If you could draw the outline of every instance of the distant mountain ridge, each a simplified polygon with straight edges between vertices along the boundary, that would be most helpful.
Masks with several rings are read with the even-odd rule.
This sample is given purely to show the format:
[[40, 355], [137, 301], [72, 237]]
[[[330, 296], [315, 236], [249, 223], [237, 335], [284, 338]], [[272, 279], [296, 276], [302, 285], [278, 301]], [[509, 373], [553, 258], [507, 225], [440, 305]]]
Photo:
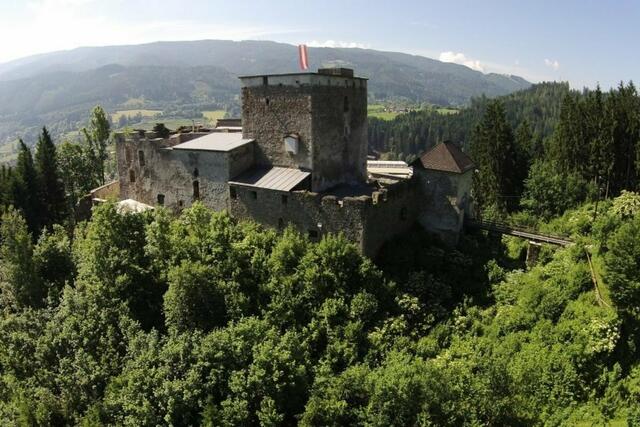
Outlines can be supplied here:
[[[47, 125], [68, 121], [60, 130], [72, 129], [81, 114], [93, 105], [100, 104], [111, 110], [119, 109], [129, 99], [140, 98], [155, 108], [180, 108], [185, 105], [196, 110], [203, 105], [225, 108], [238, 104], [239, 83], [236, 76], [246, 74], [265, 74], [298, 71], [297, 50], [294, 45], [265, 41], [245, 41], [204, 40], [183, 42], [159, 42], [140, 45], [89, 47], [37, 55], [0, 64], [0, 142], [19, 134], [23, 127]], [[370, 78], [369, 93], [372, 100], [403, 98], [413, 102], [443, 105], [466, 105], [472, 97], [481, 96], [495, 97], [529, 87], [530, 83], [520, 77], [482, 73], [460, 65], [402, 53], [353, 48], [309, 48], [310, 67], [314, 69], [325, 66], [341, 66], [353, 68], [357, 75]]]
[[[184, 42], [160, 42], [138, 45], [97, 47], [84, 47], [71, 50], [38, 55], [0, 64], [0, 80], [14, 80], [60, 71], [82, 72], [113, 64], [128, 66], [157, 66], [180, 67], [215, 66], [237, 75], [291, 72], [297, 70], [297, 51], [294, 45], [265, 41], [245, 41], [204, 40]], [[308, 48], [311, 68], [329, 65], [342, 65], [354, 68], [358, 75], [369, 77], [373, 91], [390, 96], [421, 97], [424, 101], [442, 104], [465, 104], [471, 97], [480, 95], [497, 96], [528, 87], [530, 83], [520, 77], [495, 74], [484, 74], [461, 65], [443, 62], [421, 56], [356, 48]]]

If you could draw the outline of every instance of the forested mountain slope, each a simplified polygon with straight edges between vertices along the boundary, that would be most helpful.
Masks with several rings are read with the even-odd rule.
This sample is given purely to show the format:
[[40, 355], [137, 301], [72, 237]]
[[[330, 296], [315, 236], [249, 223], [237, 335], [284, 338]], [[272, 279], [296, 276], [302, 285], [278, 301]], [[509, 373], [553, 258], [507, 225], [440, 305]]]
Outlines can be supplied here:
[[[236, 77], [240, 75], [292, 72], [298, 70], [296, 46], [264, 41], [249, 41], [241, 42], [207, 40], [188, 42], [165, 42], [128, 46], [88, 47], [25, 58], [0, 65], [0, 142], [22, 136], [31, 144], [39, 131], [33, 125], [47, 125], [55, 136], [81, 126], [88, 110], [98, 103], [110, 112], [127, 108], [127, 101], [134, 101], [136, 108], [191, 111], [196, 118], [202, 109], [238, 110], [239, 84]], [[519, 77], [493, 74], [484, 74], [461, 65], [406, 54], [363, 49], [309, 48], [311, 70], [324, 66], [344, 66], [354, 68], [357, 74], [369, 78], [369, 94], [372, 100], [405, 99], [413, 103], [429, 103], [443, 105], [464, 105], [473, 97], [483, 95], [490, 97], [506, 94], [530, 86], [528, 82]]]

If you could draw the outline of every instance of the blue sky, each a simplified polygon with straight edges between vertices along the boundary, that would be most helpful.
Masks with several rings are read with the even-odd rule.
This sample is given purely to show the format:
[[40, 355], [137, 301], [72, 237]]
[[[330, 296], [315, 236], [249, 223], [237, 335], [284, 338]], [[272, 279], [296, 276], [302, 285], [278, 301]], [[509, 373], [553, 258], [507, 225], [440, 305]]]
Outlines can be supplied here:
[[549, 80], [567, 80], [576, 88], [600, 84], [606, 88], [622, 80], [640, 81], [640, 1], [620, 0], [602, 1], [578, 0], [532, 1], [424, 1], [372, 1], [310, 1], [124, 0], [0, 0], [0, 62], [38, 53], [90, 45], [132, 44], [163, 40], [226, 39], [257, 39], [325, 46], [352, 46], [405, 52], [463, 64], [485, 72], [517, 74], [534, 81]]

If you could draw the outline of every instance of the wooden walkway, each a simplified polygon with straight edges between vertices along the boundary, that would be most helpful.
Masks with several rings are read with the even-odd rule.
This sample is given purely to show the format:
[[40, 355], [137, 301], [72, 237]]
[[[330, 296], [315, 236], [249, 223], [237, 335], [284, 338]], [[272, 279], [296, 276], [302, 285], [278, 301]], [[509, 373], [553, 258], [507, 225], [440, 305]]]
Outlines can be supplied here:
[[540, 233], [536, 230], [493, 221], [466, 219], [465, 222], [465, 227], [472, 229], [481, 229], [496, 233], [509, 235], [527, 239], [531, 241], [556, 245], [561, 246], [566, 246], [573, 243], [569, 238], [562, 236], [557, 236]]

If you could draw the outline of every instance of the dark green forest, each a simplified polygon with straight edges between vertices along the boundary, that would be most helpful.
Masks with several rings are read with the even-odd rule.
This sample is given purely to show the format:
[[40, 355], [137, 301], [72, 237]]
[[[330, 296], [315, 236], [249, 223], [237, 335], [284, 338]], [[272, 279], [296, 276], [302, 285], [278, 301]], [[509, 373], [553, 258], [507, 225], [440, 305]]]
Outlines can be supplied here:
[[476, 162], [473, 193], [480, 217], [509, 221], [573, 239], [569, 247], [542, 247], [537, 265], [525, 266], [526, 241], [469, 231], [453, 249], [417, 229], [386, 244], [376, 259], [367, 259], [341, 235], [328, 235], [316, 244], [290, 228], [281, 233], [213, 211], [197, 203], [176, 217], [163, 209], [137, 214], [121, 214], [112, 202], [95, 207], [90, 221], [76, 221], [72, 208], [87, 189], [103, 183], [108, 164], [109, 125], [101, 108], [94, 109], [80, 144], [55, 144], [45, 128], [34, 151], [22, 144], [16, 166], [2, 170], [0, 236], [0, 420], [9, 425], [249, 425], [543, 426], [640, 425], [640, 175], [640, 98], [631, 82], [604, 93], [599, 90], [576, 92], [561, 84], [544, 84], [497, 100], [475, 99], [471, 107], [449, 117], [427, 112], [406, 113], [383, 125], [372, 120], [371, 136], [394, 135], [371, 143], [380, 151], [403, 157], [414, 155], [440, 139], [461, 140]]

